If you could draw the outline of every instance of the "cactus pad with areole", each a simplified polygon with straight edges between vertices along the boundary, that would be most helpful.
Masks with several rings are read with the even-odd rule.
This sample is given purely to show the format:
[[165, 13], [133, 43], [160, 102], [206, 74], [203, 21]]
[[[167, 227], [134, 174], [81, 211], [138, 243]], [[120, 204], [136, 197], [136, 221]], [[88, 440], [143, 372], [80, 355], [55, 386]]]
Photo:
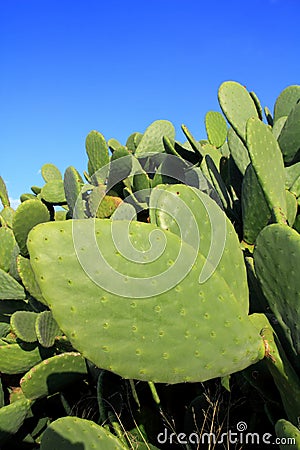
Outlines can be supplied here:
[[264, 357], [264, 347], [261, 338], [253, 326], [244, 308], [225, 281], [221, 272], [232, 269], [219, 265], [207, 281], [199, 285], [199, 277], [206, 260], [204, 256], [173, 233], [159, 229], [154, 225], [144, 223], [95, 219], [70, 221], [40, 225], [33, 230], [28, 240], [33, 269], [43, 294], [59, 326], [77, 350], [99, 367], [107, 369], [127, 378], [173, 383], [185, 381], [202, 381], [240, 370]]

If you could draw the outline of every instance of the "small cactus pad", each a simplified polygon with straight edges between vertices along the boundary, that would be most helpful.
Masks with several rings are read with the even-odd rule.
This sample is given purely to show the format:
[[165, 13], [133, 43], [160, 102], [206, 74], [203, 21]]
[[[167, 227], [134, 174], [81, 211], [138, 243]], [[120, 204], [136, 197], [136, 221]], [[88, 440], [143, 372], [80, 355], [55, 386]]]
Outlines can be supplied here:
[[221, 84], [218, 93], [218, 97], [221, 108], [227, 119], [240, 138], [245, 142], [246, 140], [246, 126], [247, 120], [251, 117], [258, 117], [257, 109], [254, 102], [246, 88], [237, 82], [232, 81], [228, 81]]
[[[101, 368], [105, 368], [127, 378], [173, 383], [185, 381], [201, 381], [240, 370], [264, 357], [263, 343], [245, 312], [245, 307], [234, 295], [222, 276], [222, 266], [218, 266], [209, 279], [200, 285], [199, 278], [206, 259], [191, 246], [174, 234], [147, 223], [94, 219], [42, 224], [31, 231], [28, 241], [33, 269], [43, 294], [58, 324], [76, 349]], [[218, 308], [222, 308], [222, 314], [216, 315]]]
[[42, 303], [46, 304], [38, 284], [37, 284], [34, 273], [32, 269], [30, 260], [18, 254], [17, 261], [17, 268], [23, 284], [25, 288], [29, 293], [33, 297]]
[[57, 324], [53, 318], [51, 311], [42, 311], [38, 316], [35, 323], [35, 328], [38, 341], [43, 347], [50, 347], [54, 344], [56, 336], [58, 336], [60, 332], [59, 328]]
[[26, 295], [24, 290], [21, 284], [20, 284], [9, 274], [4, 271], [5, 270], [0, 269], [0, 300], [20, 300], [25, 299]]
[[17, 337], [26, 342], [33, 342], [37, 341], [37, 337], [35, 329], [35, 324], [38, 314], [34, 312], [26, 311], [16, 311], [11, 317], [10, 323], [12, 331], [14, 332]]
[[78, 198], [81, 194], [81, 190], [84, 184], [82, 178], [75, 168], [70, 165], [66, 170], [64, 174], [64, 185], [65, 195], [70, 212], [72, 215]]
[[242, 183], [242, 195], [241, 199], [242, 207], [243, 229], [243, 239], [250, 244], [254, 244], [255, 241], [259, 233], [268, 223], [271, 217], [271, 213], [260, 185], [255, 174], [252, 164], [247, 167]]
[[86, 150], [89, 160], [88, 169], [89, 167], [89, 174], [90, 176], [109, 163], [109, 158], [108, 147], [106, 143], [105, 139], [103, 135], [97, 131], [93, 130], [87, 135], [85, 144], [86, 146]]
[[40, 196], [45, 202], [53, 204], [62, 204], [66, 203], [65, 193], [63, 180], [59, 179], [61, 180], [52, 180], [46, 183], [43, 187], [41, 191]]
[[167, 136], [169, 139], [174, 140], [175, 136], [175, 131], [174, 127], [171, 122], [164, 120], [157, 120], [150, 125], [146, 130], [141, 139], [136, 149], [135, 154], [136, 157], [142, 157], [149, 156], [153, 154], [164, 152], [163, 136]]
[[280, 450], [300, 450], [300, 430], [294, 425], [285, 419], [281, 419], [276, 422], [275, 426], [275, 430], [277, 437], [281, 440], [282, 444], [279, 444]]
[[62, 180], [62, 176], [60, 171], [54, 164], [50, 163], [47, 163], [42, 166], [41, 171], [42, 176], [46, 183], [51, 181], [54, 180]]
[[29, 411], [32, 402], [26, 399], [22, 399], [0, 408], [0, 444], [2, 445], [16, 434], [19, 429], [22, 425]]
[[9, 206], [5, 206], [0, 213], [0, 221], [2, 221], [4, 220], [5, 225], [10, 228], [12, 228], [13, 218], [15, 214], [15, 210]]
[[49, 221], [50, 217], [49, 212], [46, 206], [40, 201], [36, 199], [32, 199], [25, 202], [20, 205], [17, 210], [14, 216], [13, 221], [13, 229], [15, 237], [20, 249], [20, 251], [23, 256], [27, 256], [28, 254], [26, 243], [28, 234], [33, 227], [39, 223]]
[[254, 257], [255, 269], [264, 294], [268, 301], [271, 308], [292, 346], [298, 355], [300, 354], [300, 281], [298, 273], [300, 262], [300, 238], [299, 233], [286, 225], [278, 224], [272, 224], [263, 229], [257, 238], [254, 253]]
[[128, 450], [128, 447], [125, 447], [118, 438], [104, 428], [89, 420], [70, 416], [57, 419], [49, 425], [43, 435], [41, 442], [40, 450], [52, 450], [56, 449], [65, 450], [74, 450], [77, 448], [81, 450]]
[[214, 146], [218, 148], [222, 146], [226, 140], [227, 134], [227, 125], [225, 120], [221, 113], [214, 111], [209, 111], [205, 117], [205, 122], [206, 130], [209, 142]]
[[282, 221], [286, 216], [287, 210], [286, 205], [285, 182], [285, 174], [282, 154], [277, 142], [268, 126], [256, 118], [250, 118], [247, 123], [247, 145], [249, 152], [252, 165], [269, 207], [278, 221]]
[[278, 142], [283, 154], [284, 160], [287, 162], [291, 162], [299, 151], [300, 149], [300, 131], [299, 127], [300, 119], [300, 102], [298, 102], [291, 111], [284, 124], [280, 134], [278, 138]]
[[44, 360], [35, 366], [24, 375], [20, 382], [21, 387], [24, 394], [28, 399], [32, 400], [57, 393], [58, 392], [71, 384], [80, 381], [87, 373], [86, 364], [84, 358], [79, 353], [72, 352], [68, 353], [63, 353]]
[[229, 128], [228, 133], [228, 144], [230, 153], [242, 175], [244, 175], [247, 168], [250, 162], [250, 158], [246, 147], [233, 128]]
[[0, 175], [0, 199], [2, 203], [3, 207], [8, 207], [10, 206], [10, 202], [6, 187], [4, 181]]
[[288, 116], [292, 109], [300, 99], [300, 85], [291, 85], [284, 89], [280, 94], [277, 99], [275, 103], [274, 110], [274, 122], [276, 122], [280, 117], [284, 116]]
[[10, 267], [13, 254], [14, 246], [15, 248], [16, 242], [14, 236], [14, 235], [11, 229], [7, 227], [1, 227], [0, 230], [0, 268], [6, 272], [9, 272]]

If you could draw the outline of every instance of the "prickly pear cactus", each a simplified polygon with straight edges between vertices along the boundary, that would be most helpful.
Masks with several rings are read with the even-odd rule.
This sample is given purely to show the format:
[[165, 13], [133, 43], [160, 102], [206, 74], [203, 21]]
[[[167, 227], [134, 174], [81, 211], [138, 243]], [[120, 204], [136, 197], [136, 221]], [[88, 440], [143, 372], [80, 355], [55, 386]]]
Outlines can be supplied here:
[[[207, 258], [198, 250], [197, 240], [192, 246], [170, 231], [158, 229], [155, 225], [144, 223], [95, 219], [46, 224], [36, 227], [29, 236], [28, 243], [33, 269], [42, 292], [58, 324], [76, 349], [98, 366], [114, 372], [126, 378], [172, 383], [187, 381], [201, 381], [238, 371], [264, 357], [264, 346], [261, 338], [252, 324], [245, 310], [245, 304], [226, 282], [223, 273], [231, 272], [231, 266], [221, 264], [211, 268], [215, 260]], [[246, 284], [244, 268], [236, 267], [236, 278], [241, 278], [241, 286]], [[238, 241], [232, 243], [229, 248], [232, 255], [240, 251]], [[216, 204], [207, 196], [201, 193], [205, 204]], [[209, 276], [202, 279], [204, 266], [210, 270]]]
[[22, 425], [30, 408], [32, 402], [26, 399], [17, 401], [1, 408], [0, 409], [0, 443], [1, 445], [11, 439], [13, 435], [17, 432]]
[[164, 120], [157, 120], [150, 125], [146, 130], [141, 139], [135, 151], [135, 157], [143, 157], [162, 152], [164, 152], [163, 136], [167, 136], [170, 139], [174, 139], [175, 135], [174, 127], [171, 122]]
[[10, 206], [10, 202], [6, 186], [4, 181], [0, 175], [0, 199], [2, 203], [3, 207], [8, 207]]
[[300, 255], [300, 240], [299, 233], [286, 225], [278, 224], [272, 224], [263, 229], [257, 238], [254, 253], [254, 260], [256, 272], [263, 291], [269, 303], [271, 310], [275, 315], [283, 330], [286, 337], [298, 358], [300, 353], [300, 280], [298, 274]]
[[254, 117], [258, 118], [257, 110], [254, 101], [245, 87], [238, 83], [233, 81], [228, 81], [221, 84], [218, 93], [218, 97], [221, 108], [227, 119], [240, 138], [245, 142], [246, 140], [246, 125], [247, 121], [250, 117]]
[[55, 180], [62, 180], [62, 176], [60, 171], [54, 164], [50, 163], [47, 163], [42, 166], [41, 171], [42, 176], [46, 183]]
[[267, 202], [269, 208], [272, 212], [276, 221], [281, 222], [285, 220], [287, 212], [285, 188], [285, 175], [283, 159], [279, 146], [270, 129], [257, 118], [250, 118], [247, 122], [247, 145], [249, 152], [252, 165]]
[[103, 450], [126, 450], [129, 448], [122, 444], [120, 440], [104, 428], [89, 420], [83, 419], [76, 417], [64, 417], [56, 420], [49, 425], [43, 435], [40, 450], [51, 450], [55, 449], [68, 450], [73, 450], [77, 447], [83, 450], [92, 450], [96, 449]]
[[85, 361], [83, 357], [79, 353], [69, 352], [56, 355], [37, 364], [22, 377], [20, 384], [25, 397], [32, 400], [56, 393], [68, 386], [81, 380], [87, 373]]
[[274, 107], [274, 122], [276, 122], [280, 117], [284, 116], [288, 116], [294, 106], [296, 105], [300, 98], [300, 85], [291, 85], [286, 88], [281, 92], [276, 101]]
[[109, 157], [108, 148], [107, 144], [103, 135], [97, 131], [93, 130], [87, 135], [86, 141], [86, 151], [89, 159], [88, 162], [88, 171], [90, 176], [97, 172], [100, 169], [109, 163]]
[[294, 159], [298, 152], [300, 147], [300, 133], [299, 129], [300, 115], [300, 103], [297, 103], [288, 115], [287, 119], [284, 124], [280, 134], [278, 138], [278, 142], [282, 151], [285, 162], [290, 162]]
[[30, 230], [38, 223], [45, 222], [50, 220], [50, 215], [48, 210], [46, 206], [40, 201], [36, 199], [31, 199], [33, 200], [28, 200], [20, 205], [17, 210], [14, 216], [13, 221], [13, 229], [15, 237], [20, 249], [20, 253], [24, 256], [27, 256], [28, 254], [26, 243], [27, 237]]
[[218, 148], [222, 146], [226, 140], [227, 134], [227, 125], [225, 120], [221, 113], [214, 111], [209, 111], [205, 117], [205, 123], [207, 135], [210, 143]]

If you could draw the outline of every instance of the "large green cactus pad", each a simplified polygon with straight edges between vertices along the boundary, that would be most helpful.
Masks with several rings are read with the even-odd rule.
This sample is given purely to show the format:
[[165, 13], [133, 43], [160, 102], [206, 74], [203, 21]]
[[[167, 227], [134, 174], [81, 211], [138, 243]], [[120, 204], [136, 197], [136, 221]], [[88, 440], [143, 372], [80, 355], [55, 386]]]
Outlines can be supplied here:
[[124, 446], [118, 438], [104, 428], [92, 421], [75, 417], [62, 417], [51, 423], [44, 433], [41, 442], [40, 450], [52, 450], [56, 449], [65, 450], [73, 450], [77, 449], [88, 450], [92, 450], [96, 449], [103, 450], [127, 450], [127, 447]]
[[[217, 268], [211, 277], [201, 285], [198, 280], [206, 259], [173, 233], [159, 229], [151, 224], [132, 222], [95, 219], [70, 221], [59, 223], [43, 224], [32, 230], [28, 240], [32, 265], [42, 292], [58, 324], [76, 349], [95, 364], [128, 378], [173, 383], [185, 381], [201, 381], [240, 370], [264, 357], [264, 347], [260, 337], [222, 276], [222, 268]], [[103, 258], [99, 257], [99, 245]], [[127, 252], [126, 257], [120, 252]], [[75, 240], [77, 255], [74, 248]]]

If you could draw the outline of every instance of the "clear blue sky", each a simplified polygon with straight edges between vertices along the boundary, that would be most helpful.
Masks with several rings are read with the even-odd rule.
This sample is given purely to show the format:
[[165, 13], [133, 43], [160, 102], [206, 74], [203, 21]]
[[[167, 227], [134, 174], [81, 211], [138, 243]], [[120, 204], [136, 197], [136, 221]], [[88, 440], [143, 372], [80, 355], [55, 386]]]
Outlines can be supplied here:
[[172, 121], [176, 128], [178, 141], [185, 141], [179, 126], [185, 123], [198, 139], [205, 138], [204, 117], [207, 110], [218, 110], [217, 89], [224, 80], [236, 80], [257, 93], [263, 105], [272, 108], [277, 95], [289, 84], [299, 84], [300, 65], [299, 0], [218, 0], [109, 0], [0, 0], [0, 147], [1, 151], [0, 174], [5, 179], [11, 198], [17, 198], [22, 192], [30, 192], [30, 185], [43, 185], [39, 169], [45, 162], [52, 162], [62, 170], [72, 164], [82, 173], [87, 164], [84, 144], [87, 133], [93, 129], [102, 132], [107, 139], [114, 137], [124, 143], [133, 131], [143, 132], [150, 123], [158, 118]]

